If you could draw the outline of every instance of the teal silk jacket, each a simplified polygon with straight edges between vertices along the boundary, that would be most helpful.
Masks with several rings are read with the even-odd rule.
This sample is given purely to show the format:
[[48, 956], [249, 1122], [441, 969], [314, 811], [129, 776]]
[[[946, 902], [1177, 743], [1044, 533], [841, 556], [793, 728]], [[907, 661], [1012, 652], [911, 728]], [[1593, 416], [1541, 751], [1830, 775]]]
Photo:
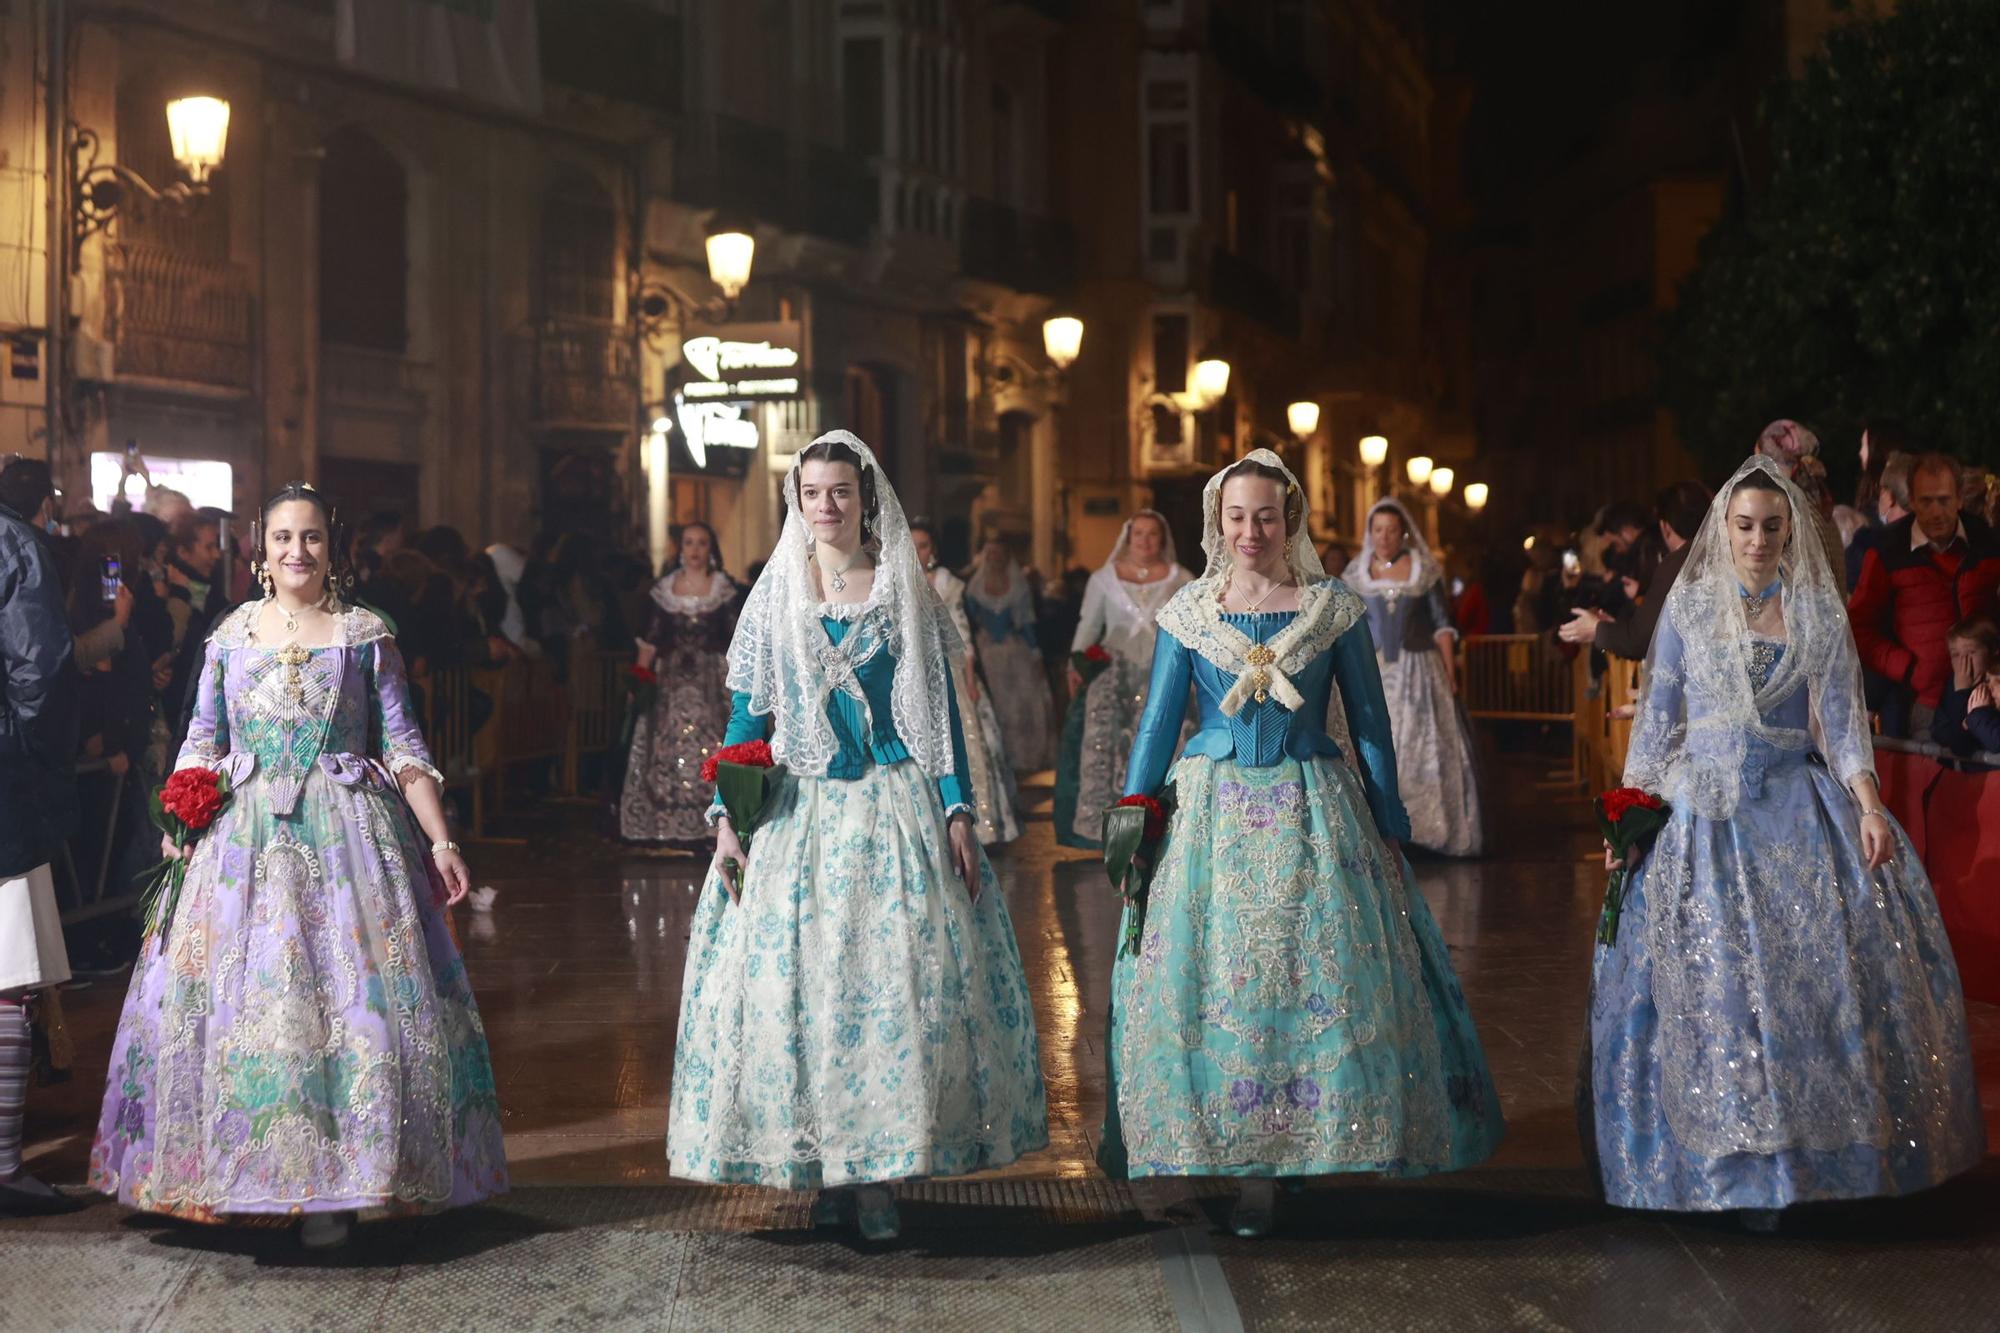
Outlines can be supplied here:
[[[1286, 758], [1304, 760], [1321, 755], [1338, 757], [1341, 751], [1324, 726], [1334, 680], [1338, 681], [1368, 803], [1382, 837], [1408, 839], [1409, 821], [1400, 797], [1389, 717], [1368, 620], [1363, 616], [1291, 678], [1306, 706], [1295, 714], [1275, 699], [1247, 702], [1234, 718], [1222, 713], [1220, 703], [1237, 679], [1192, 651], [1163, 626], [1158, 633], [1147, 701], [1127, 771], [1125, 794], [1155, 794], [1164, 783], [1179, 740], [1190, 684], [1197, 692], [1201, 725], [1182, 753], [1235, 761], [1249, 767], [1269, 767]], [[1267, 643], [1295, 619], [1295, 611], [1226, 614], [1221, 618], [1257, 643]]]
[[[885, 765], [912, 758], [894, 726], [892, 699], [895, 659], [886, 649], [865, 661], [855, 672], [867, 701], [866, 706], [840, 690], [830, 691], [826, 712], [840, 750], [824, 775], [831, 780], [853, 780], [861, 777], [870, 762]], [[972, 812], [964, 738], [954, 689], [947, 675], [954, 771], [936, 780], [937, 790], [947, 816], [960, 811]], [[729, 745], [769, 738], [772, 718], [751, 713], [749, 694], [733, 691], [731, 715], [724, 740]], [[822, 617], [821, 622], [833, 644], [842, 643], [853, 623]]]

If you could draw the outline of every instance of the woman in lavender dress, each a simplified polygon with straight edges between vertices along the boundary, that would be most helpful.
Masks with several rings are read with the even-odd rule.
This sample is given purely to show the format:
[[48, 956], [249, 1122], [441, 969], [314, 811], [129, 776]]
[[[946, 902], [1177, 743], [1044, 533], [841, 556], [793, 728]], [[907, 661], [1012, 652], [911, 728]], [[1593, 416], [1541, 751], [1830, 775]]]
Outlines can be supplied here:
[[381, 619], [338, 600], [331, 507], [312, 488], [295, 482], [266, 505], [257, 545], [264, 596], [225, 616], [207, 645], [190, 729], [176, 766], [218, 768], [234, 787], [230, 804], [193, 846], [187, 876], [170, 919], [144, 945], [119, 1024], [91, 1166], [91, 1185], [133, 1207], [212, 1223], [255, 1214], [301, 1215], [307, 1245], [340, 1244], [357, 1211], [462, 1205], [506, 1191], [507, 1177], [494, 1082], [481, 1020], [443, 908], [466, 895], [469, 872], [448, 834], [435, 770], [410, 709], [402, 660]]
[[619, 834], [626, 840], [706, 850], [710, 834], [704, 817], [713, 789], [701, 781], [700, 770], [711, 752], [720, 747], [729, 719], [729, 701], [725, 678], [727, 649], [734, 630], [740, 590], [723, 568], [714, 530], [698, 520], [682, 526], [677, 565], [653, 587], [651, 620], [638, 646], [638, 664], [655, 672], [660, 683], [653, 708], [637, 719], [619, 805]]

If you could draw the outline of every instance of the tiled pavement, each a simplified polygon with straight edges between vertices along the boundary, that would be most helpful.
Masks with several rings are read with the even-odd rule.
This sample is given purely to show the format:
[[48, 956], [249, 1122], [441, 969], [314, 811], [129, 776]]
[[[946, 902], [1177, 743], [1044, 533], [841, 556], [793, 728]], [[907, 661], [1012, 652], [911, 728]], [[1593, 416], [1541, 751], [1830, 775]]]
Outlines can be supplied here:
[[[1146, 1328], [1903, 1329], [2000, 1327], [2000, 1167], [1911, 1200], [1804, 1211], [1777, 1237], [1746, 1236], [1726, 1220], [1654, 1218], [1605, 1210], [1588, 1195], [1570, 1101], [1600, 872], [1589, 865], [1584, 808], [1535, 785], [1534, 768], [1508, 765], [1494, 858], [1418, 865], [1478, 1019], [1510, 1121], [1509, 1140], [1488, 1168], [1422, 1184], [1333, 1183], [1287, 1203], [1285, 1234], [1251, 1246], [1220, 1231], [1224, 1200], [1177, 1187], [1111, 1185], [1091, 1164], [1104, 1098], [1101, 1034], [1116, 914], [1092, 859], [1054, 849], [1046, 817], [997, 859], [1036, 998], [1051, 1105], [1052, 1148], [988, 1178], [905, 1189], [905, 1245], [877, 1252], [809, 1231], [801, 1197], [670, 1183], [661, 1144], [694, 861], [621, 855], [588, 837], [585, 810], [549, 805], [511, 830], [525, 843], [476, 847], [475, 868], [502, 892], [491, 918], [459, 917], [496, 1061], [517, 1192], [489, 1208], [364, 1226], [349, 1251], [330, 1261], [305, 1256], [287, 1231], [197, 1229], [134, 1216], [107, 1203], [54, 1223], [0, 1223], [0, 1330], [232, 1328], [950, 1328]], [[29, 1127], [33, 1168], [65, 1184], [80, 1181], [122, 978], [67, 995], [80, 1077], [37, 1094]], [[2000, 1110], [2000, 1009], [1973, 1014], [1989, 1107]]]

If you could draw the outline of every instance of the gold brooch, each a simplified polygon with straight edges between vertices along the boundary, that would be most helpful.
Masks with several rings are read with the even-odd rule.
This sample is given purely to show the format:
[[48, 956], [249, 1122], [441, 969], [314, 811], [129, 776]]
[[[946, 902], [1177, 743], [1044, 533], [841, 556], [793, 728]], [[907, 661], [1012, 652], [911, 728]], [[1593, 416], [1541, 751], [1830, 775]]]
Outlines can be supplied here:
[[1254, 693], [1255, 701], [1261, 704], [1268, 701], [1272, 676], [1269, 667], [1276, 661], [1276, 656], [1270, 648], [1262, 643], [1253, 643], [1245, 653], [1245, 661], [1254, 669], [1247, 675], [1247, 681]]

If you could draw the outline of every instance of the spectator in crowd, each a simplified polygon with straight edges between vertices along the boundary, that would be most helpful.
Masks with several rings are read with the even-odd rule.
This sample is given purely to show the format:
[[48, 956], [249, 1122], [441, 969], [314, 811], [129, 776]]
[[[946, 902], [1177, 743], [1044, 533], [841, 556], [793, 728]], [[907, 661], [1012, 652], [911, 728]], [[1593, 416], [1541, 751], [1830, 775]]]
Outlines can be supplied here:
[[528, 633], [527, 620], [517, 591], [527, 568], [526, 557], [516, 548], [508, 544], [497, 543], [487, 547], [485, 553], [493, 570], [505, 602], [498, 620], [498, 632], [514, 649], [527, 652], [533, 642]]
[[1656, 500], [1658, 530], [1666, 553], [1652, 571], [1643, 602], [1621, 620], [1586, 605], [1573, 611], [1571, 620], [1560, 628], [1559, 635], [1565, 643], [1593, 645], [1598, 650], [1631, 660], [1645, 659], [1652, 640], [1654, 629], [1669, 592], [1687, 559], [1689, 544], [1712, 502], [1712, 494], [1698, 482], [1684, 481], [1663, 489]]
[[188, 683], [199, 669], [209, 629], [227, 604], [226, 592], [217, 578], [222, 556], [220, 520], [203, 511], [192, 511], [178, 523], [171, 537], [172, 553], [167, 563], [165, 605], [173, 625], [173, 660], [170, 677], [161, 697], [163, 715], [177, 725], [183, 714]]
[[45, 541], [54, 513], [49, 469], [41, 460], [16, 459], [0, 472], [0, 1216], [69, 1212], [79, 1205], [24, 1171], [21, 1153], [31, 1042], [27, 1005], [34, 994], [69, 980], [70, 973], [54, 891], [52, 860], [75, 823], [73, 770], [76, 747], [76, 681], [57, 565]]
[[387, 558], [405, 547], [403, 514], [394, 510], [381, 510], [370, 514], [360, 525], [355, 538], [354, 561], [355, 576], [358, 584], [364, 586], [374, 580]]
[[1601, 509], [1589, 529], [1579, 537], [1577, 547], [1584, 574], [1611, 578], [1617, 577], [1613, 558], [1629, 554], [1640, 542], [1650, 521], [1645, 509], [1636, 502], [1622, 499], [1612, 502]]
[[141, 511], [144, 515], [157, 520], [162, 527], [169, 530], [194, 513], [194, 507], [188, 496], [177, 490], [162, 486], [148, 486]]
[[1891, 445], [1879, 449], [1879, 467], [1872, 478], [1865, 472], [1855, 505], [1870, 522], [1847, 547], [1845, 557], [1847, 584], [1850, 594], [1858, 583], [1865, 554], [1879, 547], [1884, 531], [1910, 513], [1909, 479], [1916, 453], [1903, 444], [1908, 439], [1900, 426], [1885, 422], [1864, 433], [1864, 440], [1869, 442], [1871, 460], [1877, 460], [1877, 446], [1886, 440]]
[[2000, 753], [2000, 623], [1981, 615], [1961, 621], [1950, 630], [1947, 642], [1953, 676], [1932, 721], [1931, 738], [1935, 743], [1962, 757], [1981, 752]]
[[1850, 549], [1855, 538], [1869, 524], [1861, 512], [1851, 505], [1835, 505], [1831, 515], [1839, 534], [1843, 551]]
[[1946, 640], [1951, 625], [1973, 616], [1992, 613], [2000, 586], [2000, 544], [1984, 521], [1961, 514], [1962, 468], [1953, 457], [1929, 452], [1917, 458], [1911, 472], [1912, 513], [1884, 531], [1879, 548], [1867, 553], [1858, 585], [1849, 600], [1849, 614], [1863, 663], [1895, 686], [1882, 711], [1883, 733], [1897, 737], [1926, 733], [1953, 673]]
[[1995, 517], [1993, 506], [1996, 489], [2000, 484], [1992, 472], [1983, 468], [1967, 468], [1964, 474], [1961, 502], [1962, 513], [1975, 517], [1991, 526]]
[[1810, 506], [1804, 519], [1815, 524], [1819, 530], [1821, 550], [1827, 560], [1836, 587], [1844, 586], [1844, 557], [1840, 535], [1831, 518], [1833, 500], [1828, 486], [1826, 469], [1819, 457], [1820, 442], [1814, 433], [1795, 421], [1781, 418], [1767, 425], [1757, 441], [1756, 452], [1777, 462], [1789, 480], [1802, 491]]

